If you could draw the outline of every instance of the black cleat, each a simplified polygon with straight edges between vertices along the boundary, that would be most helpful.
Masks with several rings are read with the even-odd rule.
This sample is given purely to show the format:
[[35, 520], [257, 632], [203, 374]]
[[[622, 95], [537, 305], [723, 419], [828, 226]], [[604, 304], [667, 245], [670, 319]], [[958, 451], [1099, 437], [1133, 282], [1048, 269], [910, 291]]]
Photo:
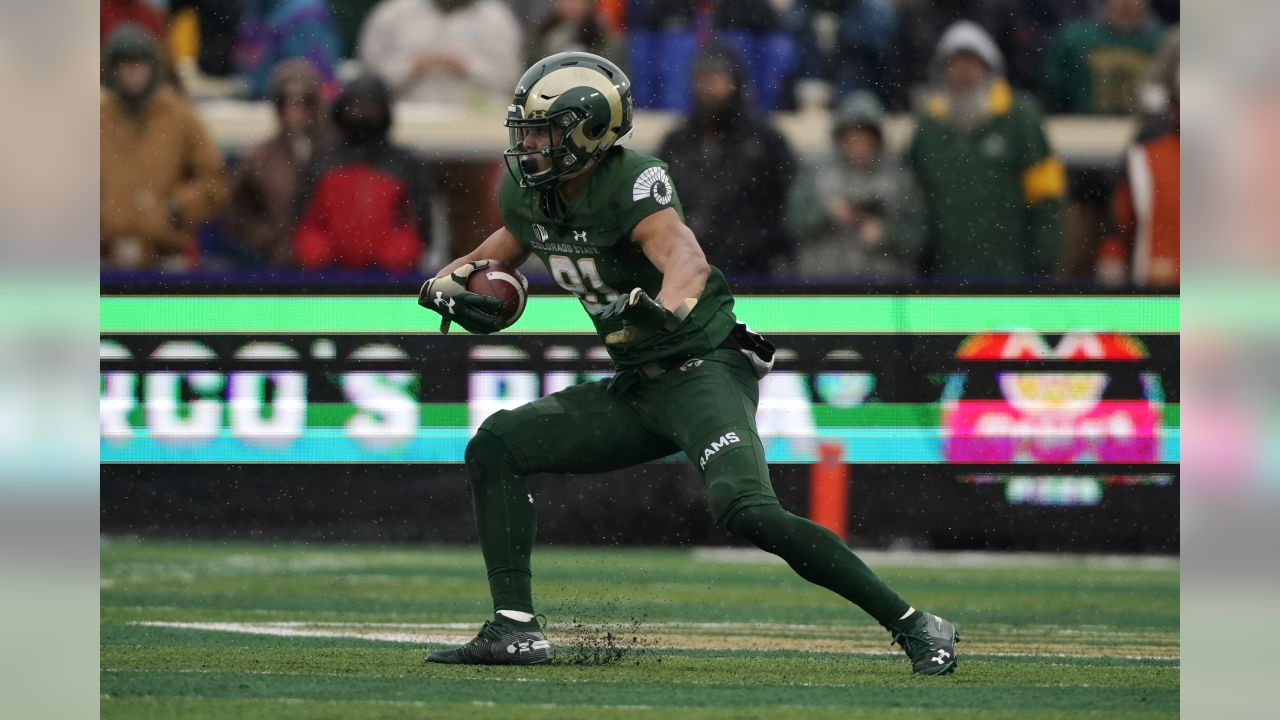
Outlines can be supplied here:
[[484, 623], [476, 638], [457, 648], [430, 653], [423, 659], [426, 663], [495, 665], [500, 664], [535, 664], [547, 662], [551, 656], [551, 648], [538, 622], [521, 623], [500, 616]]
[[958, 663], [954, 644], [960, 639], [954, 626], [949, 622], [939, 617], [922, 611], [911, 627], [903, 631], [892, 630], [893, 642], [900, 645], [912, 663], [913, 674], [920, 676], [933, 676], [954, 673]]

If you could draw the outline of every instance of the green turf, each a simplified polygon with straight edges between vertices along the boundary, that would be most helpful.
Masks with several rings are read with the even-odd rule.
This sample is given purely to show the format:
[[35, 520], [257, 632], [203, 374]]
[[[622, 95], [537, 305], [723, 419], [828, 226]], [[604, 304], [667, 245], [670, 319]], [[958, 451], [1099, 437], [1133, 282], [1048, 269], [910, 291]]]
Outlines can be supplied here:
[[[441, 646], [442, 635], [463, 635], [488, 612], [480, 555], [474, 549], [142, 542], [104, 541], [102, 559], [101, 693], [103, 718], [600, 718], [897, 718], [946, 716], [956, 718], [1176, 718], [1178, 707], [1178, 575], [1176, 570], [1071, 566], [1005, 568], [883, 567], [882, 574], [912, 602], [942, 613], [962, 628], [961, 665], [954, 677], [912, 679], [905, 658], [891, 653], [885, 633], [843, 601], [794, 577], [784, 565], [708, 562], [687, 551], [540, 548], [535, 559], [537, 599], [560, 655], [551, 665], [521, 668], [430, 666], [421, 664], [423, 648]], [[608, 630], [630, 650], [614, 664], [581, 664], [586, 652]], [[319, 632], [323, 637], [285, 637], [227, 631], [229, 622], [259, 632]], [[214, 630], [140, 623], [222, 623]], [[400, 633], [398, 641], [368, 638], [369, 633]]]

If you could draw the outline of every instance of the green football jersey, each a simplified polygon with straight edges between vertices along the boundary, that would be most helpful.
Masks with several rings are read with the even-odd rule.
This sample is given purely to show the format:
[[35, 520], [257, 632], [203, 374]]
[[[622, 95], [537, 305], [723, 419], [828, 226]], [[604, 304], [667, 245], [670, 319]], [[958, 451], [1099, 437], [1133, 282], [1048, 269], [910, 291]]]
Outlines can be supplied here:
[[[663, 161], [616, 146], [600, 162], [583, 191], [559, 213], [560, 219], [551, 218], [542, 205], [541, 190], [521, 188], [509, 174], [504, 178], [498, 199], [504, 225], [524, 247], [543, 260], [558, 285], [577, 296], [590, 316], [602, 340], [625, 325], [620, 320], [600, 321], [595, 317], [605, 304], [638, 286], [655, 299], [661, 290], [663, 275], [630, 238], [633, 228], [647, 216], [670, 207], [684, 217], [680, 202]], [[732, 309], [734, 301], [723, 274], [712, 266], [705, 288], [692, 312], [676, 328], [631, 343], [606, 346], [617, 367], [624, 368], [670, 358], [689, 357], [709, 353], [724, 341], [736, 322]]]

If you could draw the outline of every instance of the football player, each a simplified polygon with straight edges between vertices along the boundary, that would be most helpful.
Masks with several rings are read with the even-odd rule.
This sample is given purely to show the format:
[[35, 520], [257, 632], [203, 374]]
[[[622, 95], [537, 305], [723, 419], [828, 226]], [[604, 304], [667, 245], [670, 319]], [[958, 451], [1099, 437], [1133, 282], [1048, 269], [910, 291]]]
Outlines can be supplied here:
[[530, 562], [535, 533], [535, 510], [524, 478], [538, 472], [604, 472], [684, 452], [703, 478], [712, 514], [719, 525], [782, 558], [803, 578], [840, 594], [884, 626], [905, 651], [918, 675], [939, 675], [956, 669], [956, 631], [951, 623], [910, 606], [870, 570], [834, 532], [785, 510], [775, 496], [755, 422], [759, 379], [772, 367], [774, 347], [735, 319], [733, 297], [722, 273], [707, 261], [693, 233], [685, 226], [679, 197], [663, 162], [624, 147], [632, 132], [633, 104], [629, 80], [616, 65], [598, 56], [574, 51], [550, 56], [532, 66], [519, 81], [506, 117], [511, 146], [504, 154], [509, 170], [498, 197], [503, 224], [473, 252], [450, 263], [423, 286], [418, 302], [443, 315], [442, 330], [455, 323], [476, 334], [501, 330], [496, 299], [465, 291], [468, 276], [494, 260], [515, 268], [535, 253], [550, 270], [556, 283], [581, 299], [617, 370], [611, 379], [580, 384], [486, 419], [466, 448], [465, 459], [495, 613], [469, 644], [428, 655], [428, 663], [521, 664], [548, 661], [552, 650], [534, 614]]

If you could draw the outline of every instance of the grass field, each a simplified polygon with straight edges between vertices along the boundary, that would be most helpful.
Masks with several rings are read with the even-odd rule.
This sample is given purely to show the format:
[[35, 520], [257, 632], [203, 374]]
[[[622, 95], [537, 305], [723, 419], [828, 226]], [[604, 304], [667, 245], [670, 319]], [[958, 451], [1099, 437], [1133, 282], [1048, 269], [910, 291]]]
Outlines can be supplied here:
[[786, 567], [745, 554], [666, 550], [540, 548], [535, 555], [535, 592], [558, 657], [549, 665], [517, 668], [423, 665], [423, 650], [467, 640], [490, 611], [479, 551], [465, 548], [360, 547], [104, 540], [101, 555], [101, 706], [103, 718], [433, 718], [676, 718], [1176, 718], [1179, 700], [1179, 598], [1177, 565], [1069, 562], [880, 566], [881, 573], [911, 601], [954, 620], [963, 635], [958, 673], [944, 678], [912, 679], [907, 661], [874, 623], [836, 596], [798, 580]]

